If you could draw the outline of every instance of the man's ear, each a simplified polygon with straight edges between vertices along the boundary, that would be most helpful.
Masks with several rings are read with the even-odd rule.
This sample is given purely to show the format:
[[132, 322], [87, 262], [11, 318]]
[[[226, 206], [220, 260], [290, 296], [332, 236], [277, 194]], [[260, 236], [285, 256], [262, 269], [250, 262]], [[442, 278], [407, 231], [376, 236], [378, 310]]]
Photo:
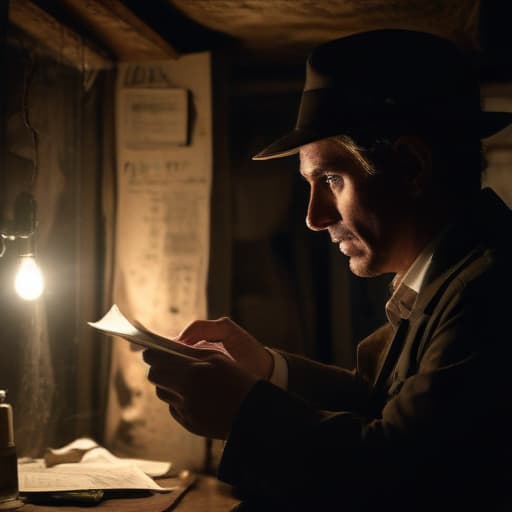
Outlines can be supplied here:
[[393, 144], [393, 149], [398, 157], [403, 177], [412, 194], [417, 197], [423, 194], [430, 187], [432, 179], [432, 151], [431, 147], [425, 139], [418, 136], [400, 136]]

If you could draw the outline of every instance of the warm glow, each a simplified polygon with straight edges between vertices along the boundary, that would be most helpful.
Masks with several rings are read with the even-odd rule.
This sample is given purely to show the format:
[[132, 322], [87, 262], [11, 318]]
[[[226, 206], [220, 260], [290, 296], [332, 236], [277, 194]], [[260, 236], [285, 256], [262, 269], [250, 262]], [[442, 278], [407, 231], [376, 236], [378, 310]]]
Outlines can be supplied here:
[[20, 297], [25, 300], [34, 300], [40, 297], [44, 288], [44, 281], [42, 273], [33, 256], [21, 256], [15, 280], [15, 290]]

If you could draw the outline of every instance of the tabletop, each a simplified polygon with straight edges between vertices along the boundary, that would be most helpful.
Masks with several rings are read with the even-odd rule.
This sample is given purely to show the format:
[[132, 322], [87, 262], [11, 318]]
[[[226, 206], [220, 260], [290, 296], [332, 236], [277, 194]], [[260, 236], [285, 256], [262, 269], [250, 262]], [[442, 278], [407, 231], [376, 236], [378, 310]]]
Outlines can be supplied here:
[[162, 512], [166, 511], [187, 512], [229, 512], [239, 501], [234, 495], [231, 487], [211, 476], [188, 474], [183, 475], [179, 478], [158, 479], [157, 482], [163, 487], [173, 487], [177, 489], [169, 493], [157, 493], [135, 497], [118, 497], [110, 499], [105, 499], [96, 505], [80, 505], [68, 503], [25, 503], [18, 511], [23, 512], [106, 512], [110, 511], [123, 512]]

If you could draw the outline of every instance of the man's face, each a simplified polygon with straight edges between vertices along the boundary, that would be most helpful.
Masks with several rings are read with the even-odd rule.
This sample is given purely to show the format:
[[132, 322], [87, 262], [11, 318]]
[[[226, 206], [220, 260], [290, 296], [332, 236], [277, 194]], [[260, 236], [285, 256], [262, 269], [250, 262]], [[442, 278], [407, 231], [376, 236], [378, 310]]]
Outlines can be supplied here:
[[327, 230], [333, 242], [339, 245], [340, 251], [348, 257], [351, 271], [361, 277], [375, 276], [388, 272], [403, 272], [411, 262], [411, 248], [407, 246], [408, 235], [411, 227], [407, 221], [412, 211], [406, 211], [408, 202], [405, 191], [398, 180], [388, 175], [383, 176], [378, 169], [376, 175], [369, 174], [362, 163], [355, 158], [352, 152], [336, 141], [325, 139], [302, 147], [300, 151], [300, 172], [310, 185], [310, 197], [306, 221], [308, 227], [314, 231]]

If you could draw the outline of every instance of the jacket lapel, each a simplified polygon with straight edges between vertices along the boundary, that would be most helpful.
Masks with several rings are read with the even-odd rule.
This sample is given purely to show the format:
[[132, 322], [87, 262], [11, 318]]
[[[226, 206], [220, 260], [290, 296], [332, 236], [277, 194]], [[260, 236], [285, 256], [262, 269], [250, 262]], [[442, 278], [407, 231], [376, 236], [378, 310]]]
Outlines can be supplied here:
[[[381, 410], [389, 395], [393, 395], [398, 392], [404, 380], [416, 371], [429, 340], [424, 336], [425, 331], [434, 309], [458, 272], [479, 255], [479, 247], [474, 235], [478, 222], [457, 222], [435, 251], [430, 269], [426, 278], [427, 284], [420, 292], [409, 316], [399, 312], [393, 338], [388, 343], [388, 347], [380, 365], [377, 369], [372, 391], [376, 412]], [[492, 191], [484, 190], [482, 198], [485, 205], [486, 219], [492, 225], [508, 224], [511, 216], [510, 211]], [[389, 387], [393, 380], [393, 388]]]
[[399, 319], [395, 333], [389, 345], [385, 356], [379, 370], [378, 370], [374, 384], [372, 393], [374, 398], [372, 400], [378, 408], [378, 403], [382, 404], [387, 393], [388, 382], [391, 374], [397, 363], [403, 348], [409, 325], [409, 321], [406, 319]]

